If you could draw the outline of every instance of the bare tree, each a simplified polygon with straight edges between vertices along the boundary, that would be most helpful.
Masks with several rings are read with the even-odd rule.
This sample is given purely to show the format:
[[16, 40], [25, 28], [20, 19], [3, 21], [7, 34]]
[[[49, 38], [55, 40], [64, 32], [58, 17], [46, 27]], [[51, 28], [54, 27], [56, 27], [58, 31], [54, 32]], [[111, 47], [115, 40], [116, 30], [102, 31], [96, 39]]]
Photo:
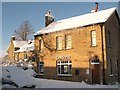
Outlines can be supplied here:
[[33, 37], [31, 37], [34, 33], [34, 31], [32, 30], [34, 30], [29, 22], [30, 21], [24, 21], [17, 30], [14, 31], [14, 36], [15, 36], [17, 40], [21, 40], [25, 41], [31, 39]]

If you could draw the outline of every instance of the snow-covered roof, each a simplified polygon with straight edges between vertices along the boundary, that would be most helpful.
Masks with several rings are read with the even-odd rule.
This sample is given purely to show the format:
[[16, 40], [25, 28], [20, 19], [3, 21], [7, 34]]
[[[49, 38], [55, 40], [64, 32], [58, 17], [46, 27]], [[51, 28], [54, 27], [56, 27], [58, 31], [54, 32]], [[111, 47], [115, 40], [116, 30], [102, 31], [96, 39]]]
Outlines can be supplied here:
[[91, 13], [86, 14], [70, 18], [57, 21], [54, 22], [50, 24], [46, 27], [40, 30], [33, 35], [37, 35], [41, 34], [54, 32], [63, 30], [68, 29], [80, 27], [89, 25], [93, 24], [102, 23], [106, 21], [107, 21], [107, 20], [116, 9], [117, 8], [109, 8], [111, 9], [102, 10], [97, 12]]
[[25, 52], [23, 51], [27, 52], [35, 50], [34, 49], [34, 39], [31, 43], [29, 42], [21, 47], [20, 48], [19, 50], [15, 51], [15, 53], [20, 52]]
[[26, 44], [27, 44], [27, 41], [19, 41], [15, 40], [14, 42], [13, 40], [14, 47], [21, 47]]

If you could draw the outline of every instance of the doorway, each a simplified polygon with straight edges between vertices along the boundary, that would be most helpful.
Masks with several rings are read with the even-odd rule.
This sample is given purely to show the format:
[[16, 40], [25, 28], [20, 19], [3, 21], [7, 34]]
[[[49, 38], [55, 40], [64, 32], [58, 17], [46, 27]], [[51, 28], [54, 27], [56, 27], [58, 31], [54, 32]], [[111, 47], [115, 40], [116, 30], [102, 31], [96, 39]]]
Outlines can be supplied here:
[[100, 84], [100, 66], [99, 59], [93, 59], [93, 61], [92, 59], [90, 63], [91, 69], [91, 83], [94, 84]]

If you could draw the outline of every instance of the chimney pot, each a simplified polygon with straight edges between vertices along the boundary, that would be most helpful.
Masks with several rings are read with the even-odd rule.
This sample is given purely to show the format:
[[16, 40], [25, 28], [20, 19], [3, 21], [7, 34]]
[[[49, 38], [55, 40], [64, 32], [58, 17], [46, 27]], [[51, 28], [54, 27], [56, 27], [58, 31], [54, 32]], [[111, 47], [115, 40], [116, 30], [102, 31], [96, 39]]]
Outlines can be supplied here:
[[98, 3], [96, 1], [95, 5], [96, 3], [95, 12], [98, 12]]
[[50, 9], [46, 14], [45, 17], [45, 28], [47, 26], [54, 21], [54, 16], [52, 16], [51, 11]]
[[100, 3], [96, 2], [95, 5], [96, 5], [95, 8], [93, 8], [91, 12], [98, 12], [98, 4]]
[[12, 36], [12, 40], [14, 41], [15, 40], [15, 36]]

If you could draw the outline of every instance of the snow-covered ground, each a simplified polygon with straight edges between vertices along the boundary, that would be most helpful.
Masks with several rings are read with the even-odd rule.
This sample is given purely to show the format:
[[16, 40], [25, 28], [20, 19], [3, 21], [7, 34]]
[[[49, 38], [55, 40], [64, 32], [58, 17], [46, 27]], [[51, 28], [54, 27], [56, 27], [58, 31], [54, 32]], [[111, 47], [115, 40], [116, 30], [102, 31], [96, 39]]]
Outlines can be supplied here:
[[[33, 75], [36, 74], [33, 70], [27, 69], [29, 70], [23, 70], [22, 68], [14, 66], [6, 66], [8, 67], [3, 67], [3, 72], [2, 72], [4, 76], [4, 79], [7, 75], [11, 77], [9, 78], [16, 83], [20, 87], [27, 85], [29, 86], [30, 85], [36, 85], [35, 89], [36, 88], [118, 88], [118, 84], [112, 85], [96, 85], [98, 84], [94, 85], [91, 85], [87, 84], [84, 82], [72, 82], [66, 81], [54, 80], [46, 79], [34, 78]], [[2, 86], [5, 88], [9, 88], [7, 87], [12, 88], [16, 88], [15, 86], [11, 86], [11, 85], [6, 84]]]

